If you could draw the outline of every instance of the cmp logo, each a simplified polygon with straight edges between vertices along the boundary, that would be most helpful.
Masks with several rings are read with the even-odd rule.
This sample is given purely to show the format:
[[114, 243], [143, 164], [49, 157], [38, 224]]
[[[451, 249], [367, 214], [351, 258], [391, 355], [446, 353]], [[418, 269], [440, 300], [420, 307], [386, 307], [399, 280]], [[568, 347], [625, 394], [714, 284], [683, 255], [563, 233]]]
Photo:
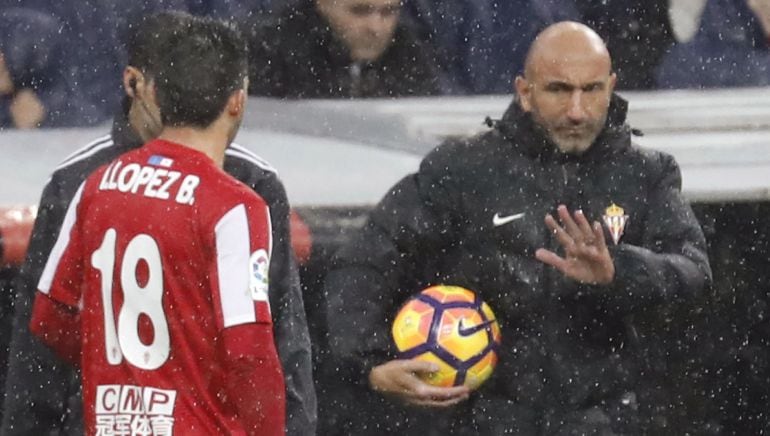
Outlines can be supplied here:
[[151, 387], [130, 385], [98, 385], [96, 391], [96, 398], [93, 408], [96, 420], [94, 424], [96, 435], [144, 435], [171, 436], [174, 432], [174, 409], [177, 392], [173, 390], [165, 390]]
[[612, 203], [609, 207], [605, 209], [605, 213], [603, 217], [604, 222], [607, 227], [609, 232], [612, 237], [614, 243], [617, 245], [624, 232], [629, 216], [625, 213], [624, 209], [614, 203]]
[[263, 249], [259, 249], [252, 254], [250, 258], [250, 280], [249, 287], [251, 296], [254, 301], [268, 301], [268, 295], [269, 283], [268, 276], [270, 261], [267, 251]]

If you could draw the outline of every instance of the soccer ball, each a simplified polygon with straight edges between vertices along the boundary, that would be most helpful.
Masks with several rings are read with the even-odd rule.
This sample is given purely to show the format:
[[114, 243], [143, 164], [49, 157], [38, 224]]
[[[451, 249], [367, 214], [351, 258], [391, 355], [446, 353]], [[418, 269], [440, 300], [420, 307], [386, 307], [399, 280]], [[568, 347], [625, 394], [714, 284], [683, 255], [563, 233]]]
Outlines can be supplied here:
[[408, 359], [414, 358], [438, 364], [440, 370], [423, 378], [429, 384], [446, 387], [465, 385], [472, 389], [476, 389], [492, 374], [498, 358], [496, 350], [501, 340], [500, 328], [490, 307], [471, 291], [458, 286], [438, 285], [427, 288], [407, 301], [400, 309], [392, 325], [392, 336], [399, 353], [399, 358]]

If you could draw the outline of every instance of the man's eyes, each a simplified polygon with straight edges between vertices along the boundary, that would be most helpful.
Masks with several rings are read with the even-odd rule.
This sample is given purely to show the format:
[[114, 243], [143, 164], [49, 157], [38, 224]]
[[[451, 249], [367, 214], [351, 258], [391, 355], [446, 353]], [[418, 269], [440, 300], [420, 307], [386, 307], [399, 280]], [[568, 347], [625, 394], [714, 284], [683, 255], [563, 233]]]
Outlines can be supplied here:
[[604, 85], [601, 83], [593, 83], [585, 86], [581, 89], [585, 92], [600, 91], [604, 89]]
[[365, 5], [354, 5], [349, 8], [349, 12], [353, 15], [361, 17], [365, 17], [374, 14], [378, 14], [384, 17], [391, 17], [399, 13], [400, 7], [399, 5], [386, 6], [381, 8], [377, 8], [370, 5]]
[[364, 5], [353, 5], [349, 10], [351, 14], [358, 16], [366, 16], [372, 13], [375, 9], [370, 6]]
[[572, 86], [567, 84], [559, 83], [551, 83], [553, 84], [548, 84], [545, 89], [549, 92], [570, 92], [575, 88]]
[[[553, 83], [546, 85], [545, 90], [549, 92], [558, 93], [570, 93], [574, 91], [577, 87], [564, 83]], [[584, 87], [579, 88], [584, 92], [591, 92], [600, 91], [604, 89], [604, 85], [601, 83], [593, 83], [582, 86]]]

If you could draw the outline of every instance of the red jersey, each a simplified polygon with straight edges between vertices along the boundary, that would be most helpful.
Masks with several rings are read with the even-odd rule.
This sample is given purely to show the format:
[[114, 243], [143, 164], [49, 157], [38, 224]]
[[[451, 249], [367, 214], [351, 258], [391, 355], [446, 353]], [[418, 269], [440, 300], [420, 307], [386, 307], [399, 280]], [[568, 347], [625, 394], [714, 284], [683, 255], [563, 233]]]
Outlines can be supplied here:
[[[89, 435], [165, 435], [284, 434], [284, 382], [272, 335], [267, 276], [271, 250], [270, 212], [264, 201], [249, 188], [220, 170], [209, 157], [192, 149], [162, 140], [154, 140], [141, 148], [125, 154], [95, 172], [83, 183], [73, 200], [40, 281], [31, 328], [62, 356], [78, 356], [82, 372], [85, 425]], [[252, 401], [249, 419], [254, 426], [244, 425], [243, 402]]]

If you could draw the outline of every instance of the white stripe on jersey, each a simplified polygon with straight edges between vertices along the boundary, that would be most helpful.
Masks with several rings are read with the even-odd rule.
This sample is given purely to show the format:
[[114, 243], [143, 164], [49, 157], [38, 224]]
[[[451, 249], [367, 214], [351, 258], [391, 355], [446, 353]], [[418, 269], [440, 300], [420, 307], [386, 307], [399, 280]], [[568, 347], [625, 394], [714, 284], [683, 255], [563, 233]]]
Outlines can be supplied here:
[[80, 186], [72, 200], [67, 211], [57, 239], [55, 244], [49, 255], [38, 285], [38, 289], [43, 293], [48, 294], [56, 271], [59, 263], [70, 240], [70, 235], [76, 221], [77, 215], [77, 210], [85, 184], [85, 180]]
[[245, 206], [240, 204], [229, 211], [221, 218], [215, 227], [217, 256], [217, 270], [221, 307], [223, 315], [225, 328], [256, 321], [255, 307], [249, 291], [250, 277], [250, 247], [249, 228]]
[[111, 135], [108, 134], [95, 140], [66, 157], [54, 170], [54, 171], [71, 165], [90, 156], [103, 149], [114, 145]]
[[266, 161], [250, 150], [236, 143], [231, 143], [229, 147], [226, 149], [225, 154], [227, 155], [246, 160], [256, 165], [264, 170], [277, 174], [278, 174], [277, 170]]

